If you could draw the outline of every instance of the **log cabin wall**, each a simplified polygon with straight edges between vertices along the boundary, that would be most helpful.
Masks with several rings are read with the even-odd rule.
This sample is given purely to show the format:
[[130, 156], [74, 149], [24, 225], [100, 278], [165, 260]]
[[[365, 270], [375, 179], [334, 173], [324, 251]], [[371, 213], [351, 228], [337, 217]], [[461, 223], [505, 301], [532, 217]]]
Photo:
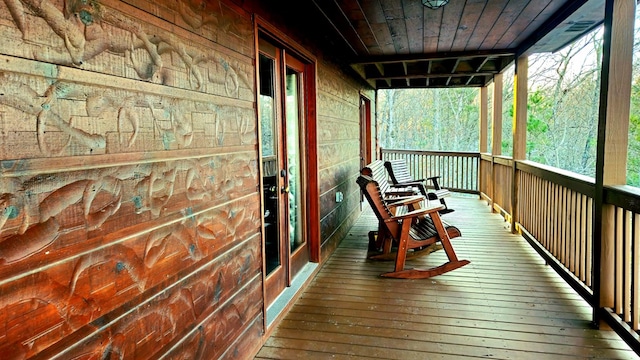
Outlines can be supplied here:
[[[357, 83], [346, 81], [344, 76], [332, 66], [320, 67], [318, 73], [318, 135], [321, 206], [321, 231], [323, 242], [321, 258], [325, 259], [337, 246], [356, 219], [360, 209], [361, 192], [355, 180], [359, 174], [360, 168], [360, 125], [359, 112], [360, 90]], [[341, 192], [344, 196], [343, 202], [336, 203], [336, 192]]]
[[[244, 357], [254, 353], [264, 340], [261, 225], [255, 87], [253, 10], [269, 18], [269, 9], [223, 1], [198, 2], [194, 1], [98, 0], [5, 0], [0, 3], [0, 271], [0, 353], [3, 359], [42, 358], [193, 358]], [[354, 181], [359, 169], [358, 82], [318, 53], [318, 144], [323, 260], [330, 253], [358, 213], [359, 193]], [[343, 191], [345, 202], [335, 203], [335, 191]], [[292, 37], [306, 43], [303, 32]], [[288, 27], [274, 17], [275, 26]]]

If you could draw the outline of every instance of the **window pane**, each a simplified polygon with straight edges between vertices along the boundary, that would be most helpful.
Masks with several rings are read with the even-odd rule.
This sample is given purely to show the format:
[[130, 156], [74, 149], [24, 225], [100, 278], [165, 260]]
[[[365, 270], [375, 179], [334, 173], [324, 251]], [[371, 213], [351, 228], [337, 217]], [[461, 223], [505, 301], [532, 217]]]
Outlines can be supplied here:
[[290, 68], [287, 68], [286, 81], [286, 123], [287, 145], [287, 152], [289, 187], [289, 216], [290, 224], [289, 228], [290, 238], [290, 246], [292, 252], [304, 243], [304, 237], [302, 231], [302, 200], [300, 147], [299, 124], [300, 120], [299, 116], [300, 86], [300, 75]]
[[262, 157], [275, 156], [275, 141], [274, 132], [275, 110], [274, 75], [274, 60], [262, 54], [260, 56], [260, 91], [259, 102], [261, 118], [260, 120], [262, 135]]
[[275, 64], [274, 60], [260, 53], [260, 93], [259, 98], [260, 118], [260, 122], [262, 138], [261, 144], [263, 167], [264, 172], [263, 177], [263, 195], [265, 227], [265, 253], [266, 269], [267, 275], [277, 268], [281, 263], [278, 228], [278, 195], [277, 172], [277, 160], [275, 152], [275, 105]]

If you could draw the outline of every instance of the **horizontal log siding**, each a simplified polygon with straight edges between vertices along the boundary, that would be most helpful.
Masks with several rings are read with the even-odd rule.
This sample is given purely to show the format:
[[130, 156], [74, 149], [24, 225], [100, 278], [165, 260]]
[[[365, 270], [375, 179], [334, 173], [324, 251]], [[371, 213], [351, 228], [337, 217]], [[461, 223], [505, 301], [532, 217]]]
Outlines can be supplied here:
[[[318, 155], [320, 198], [321, 207], [320, 222], [322, 245], [322, 258], [326, 258], [336, 247], [353, 223], [360, 211], [360, 192], [355, 180], [360, 170], [360, 130], [359, 105], [361, 88], [359, 84], [351, 80], [337, 67], [326, 61], [319, 61], [318, 73]], [[337, 192], [344, 194], [341, 202], [336, 201]]]
[[[100, 0], [100, 11], [84, 13], [94, 22], [80, 30], [75, 23], [66, 23], [63, 2], [0, 1], [0, 142], [0, 358], [70, 358], [76, 356], [146, 358], [242, 357], [256, 351], [264, 333], [258, 147], [257, 134], [253, 10], [299, 42], [307, 44], [304, 31], [295, 30], [270, 3], [219, 2], [202, 4], [190, 1]], [[373, 94], [329, 61], [320, 58], [317, 65], [317, 128], [322, 240], [333, 242], [323, 250], [327, 257], [359, 214], [359, 192], [354, 180], [359, 171], [359, 95]], [[344, 202], [335, 202], [336, 191], [344, 192]], [[91, 7], [99, 2], [77, 2]], [[266, 161], [267, 172], [276, 169]]]
[[[253, 25], [251, 14], [224, 0], [203, 8], [186, 1], [100, 0], [100, 10], [87, 8], [99, 2], [81, 2], [93, 22], [81, 28], [64, 15], [63, 2], [1, 2], [0, 9], [0, 155], [0, 238], [0, 358], [173, 358], [217, 357], [254, 352], [263, 334], [263, 296], [258, 178]], [[65, 2], [73, 11], [74, 2]], [[218, 24], [227, 24], [223, 32]]]

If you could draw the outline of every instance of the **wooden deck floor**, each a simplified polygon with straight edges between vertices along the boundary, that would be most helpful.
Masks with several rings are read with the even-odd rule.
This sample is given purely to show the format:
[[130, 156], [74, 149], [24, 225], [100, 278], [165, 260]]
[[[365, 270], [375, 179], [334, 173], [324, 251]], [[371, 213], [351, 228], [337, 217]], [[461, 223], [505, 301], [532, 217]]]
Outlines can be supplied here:
[[[337, 250], [276, 329], [258, 354], [256, 359], [460, 359], [478, 358], [530, 360], [551, 359], [639, 359], [613, 331], [593, 330], [589, 324], [591, 313], [589, 306], [565, 284], [520, 236], [512, 235], [500, 216], [492, 213], [483, 200], [453, 197], [447, 203], [457, 211], [443, 217], [447, 222], [460, 228], [463, 236], [452, 240], [458, 257], [472, 262], [465, 267], [427, 280], [403, 280], [379, 278], [379, 274], [392, 269], [393, 263], [366, 261], [367, 232], [375, 228], [376, 220], [370, 212], [364, 213]], [[445, 252], [440, 251], [408, 263], [432, 267], [444, 261]]]

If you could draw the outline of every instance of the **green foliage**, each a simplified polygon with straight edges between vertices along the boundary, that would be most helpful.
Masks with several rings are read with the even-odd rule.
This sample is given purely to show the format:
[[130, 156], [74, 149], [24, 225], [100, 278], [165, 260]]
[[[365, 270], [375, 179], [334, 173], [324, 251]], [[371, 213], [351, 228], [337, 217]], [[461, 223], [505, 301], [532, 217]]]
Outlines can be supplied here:
[[378, 95], [378, 123], [381, 148], [432, 150], [469, 151], [478, 151], [478, 126], [479, 112], [475, 101], [479, 90], [468, 88], [460, 89], [421, 89], [399, 90], [379, 90]]
[[[527, 114], [527, 159], [588, 176], [595, 176], [596, 149], [599, 103], [600, 79], [603, 43], [601, 31], [595, 31], [556, 53], [535, 55], [529, 58], [529, 72]], [[458, 89], [400, 90], [379, 91], [378, 104], [378, 129], [382, 147], [404, 149], [478, 151], [478, 120], [477, 89], [462, 88]], [[634, 61], [629, 128], [629, 139], [627, 169], [627, 183], [640, 188], [640, 61]], [[503, 155], [510, 156], [513, 148], [512, 121], [514, 115], [513, 92], [513, 67], [504, 72], [501, 146]], [[634, 58], [640, 60], [640, 26], [635, 38]]]
[[597, 121], [599, 98], [599, 80], [600, 68], [599, 53], [595, 50], [601, 48], [601, 35], [597, 31], [556, 53], [531, 56], [530, 61], [529, 93], [527, 105], [528, 116], [527, 123], [527, 159], [589, 176], [595, 176], [595, 137], [597, 133]]
[[[630, 121], [629, 124], [629, 140], [627, 170], [627, 184], [640, 187], [640, 77], [635, 77], [631, 95]], [[637, 67], [635, 63], [633, 67]]]
[[515, 73], [514, 72], [514, 66], [510, 66], [505, 72], [503, 78], [503, 90], [502, 94], [503, 100], [502, 116], [501, 155], [508, 156], [512, 156], [513, 150], [513, 132], [512, 130], [513, 120], [515, 112], [513, 100], [513, 90]]

